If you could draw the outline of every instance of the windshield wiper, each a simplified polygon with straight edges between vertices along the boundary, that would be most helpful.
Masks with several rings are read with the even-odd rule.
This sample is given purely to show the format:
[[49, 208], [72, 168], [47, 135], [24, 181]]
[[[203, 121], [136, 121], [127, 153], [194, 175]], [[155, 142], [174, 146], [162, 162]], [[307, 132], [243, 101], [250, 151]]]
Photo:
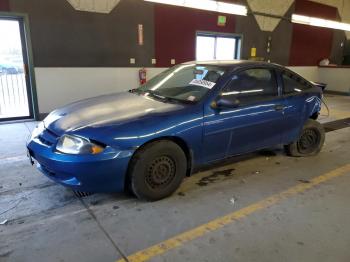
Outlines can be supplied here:
[[168, 98], [159, 94], [159, 92], [152, 90], [148, 90], [146, 91], [145, 92], [145, 93], [153, 97], [154, 98], [160, 99], [164, 101], [167, 101], [168, 99]]
[[161, 101], [166, 103], [167, 102], [173, 103], [188, 104], [192, 104], [195, 102], [183, 100], [171, 97], [164, 96], [159, 93], [158, 91], [152, 90], [142, 90], [136, 89], [136, 91], [134, 90], [129, 90], [129, 92], [134, 93], [136, 93], [149, 96], [153, 98]]

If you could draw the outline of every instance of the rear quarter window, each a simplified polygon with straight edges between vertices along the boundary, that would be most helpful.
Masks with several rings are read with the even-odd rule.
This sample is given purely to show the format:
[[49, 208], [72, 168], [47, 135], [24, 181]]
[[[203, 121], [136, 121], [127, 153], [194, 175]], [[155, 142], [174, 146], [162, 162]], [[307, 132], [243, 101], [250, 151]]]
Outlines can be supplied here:
[[286, 94], [297, 94], [302, 92], [312, 87], [312, 85], [311, 84], [300, 77], [294, 74], [288, 72], [284, 72], [282, 73], [283, 87], [283, 93]]

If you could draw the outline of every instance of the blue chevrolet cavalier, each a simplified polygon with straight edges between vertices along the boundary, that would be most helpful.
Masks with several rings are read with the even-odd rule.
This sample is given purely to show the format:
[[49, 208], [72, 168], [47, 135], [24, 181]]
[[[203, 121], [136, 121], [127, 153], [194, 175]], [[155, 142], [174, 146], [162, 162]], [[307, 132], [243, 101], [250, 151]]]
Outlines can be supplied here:
[[236, 155], [270, 147], [276, 145], [284, 145], [288, 154], [294, 156], [307, 156], [317, 154], [321, 149], [325, 137], [323, 127], [316, 120], [320, 112], [322, 91], [318, 86], [286, 68], [275, 64], [249, 61], [214, 61], [209, 62], [190, 62], [178, 65], [165, 71], [138, 88], [123, 93], [111, 94], [76, 102], [54, 111], [35, 129], [27, 146], [30, 158], [35, 159], [39, 170], [51, 179], [63, 185], [82, 192], [117, 192], [129, 187], [139, 199], [157, 200], [171, 195], [179, 186], [185, 176], [189, 176], [194, 168]]

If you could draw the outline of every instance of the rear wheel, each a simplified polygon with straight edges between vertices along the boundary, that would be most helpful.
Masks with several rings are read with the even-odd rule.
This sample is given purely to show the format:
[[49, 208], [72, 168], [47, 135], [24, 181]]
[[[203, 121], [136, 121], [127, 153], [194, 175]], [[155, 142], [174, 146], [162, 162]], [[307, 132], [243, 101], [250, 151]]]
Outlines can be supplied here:
[[318, 154], [321, 150], [325, 140], [325, 134], [324, 127], [318, 122], [309, 118], [305, 124], [302, 131], [300, 136], [297, 141], [285, 146], [286, 151], [288, 155], [295, 156], [310, 156]]
[[153, 142], [140, 149], [135, 155], [131, 161], [129, 171], [130, 188], [136, 196], [141, 199], [152, 201], [158, 200], [166, 197], [172, 194], [180, 185], [186, 174], [187, 166], [187, 159], [182, 149], [172, 141], [162, 140]]

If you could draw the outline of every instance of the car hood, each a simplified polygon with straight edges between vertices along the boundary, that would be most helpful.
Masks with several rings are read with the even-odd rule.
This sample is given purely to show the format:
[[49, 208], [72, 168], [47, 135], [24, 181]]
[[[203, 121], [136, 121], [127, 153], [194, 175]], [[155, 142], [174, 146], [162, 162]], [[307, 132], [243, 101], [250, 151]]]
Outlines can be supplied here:
[[54, 111], [48, 115], [44, 122], [45, 127], [59, 135], [66, 132], [70, 132], [89, 127], [95, 127], [113, 125], [119, 125], [138, 120], [148, 116], [162, 115], [169, 112], [183, 109], [185, 105], [179, 104], [165, 103], [146, 96], [126, 92], [124, 93], [120, 93], [101, 96], [76, 102]]

